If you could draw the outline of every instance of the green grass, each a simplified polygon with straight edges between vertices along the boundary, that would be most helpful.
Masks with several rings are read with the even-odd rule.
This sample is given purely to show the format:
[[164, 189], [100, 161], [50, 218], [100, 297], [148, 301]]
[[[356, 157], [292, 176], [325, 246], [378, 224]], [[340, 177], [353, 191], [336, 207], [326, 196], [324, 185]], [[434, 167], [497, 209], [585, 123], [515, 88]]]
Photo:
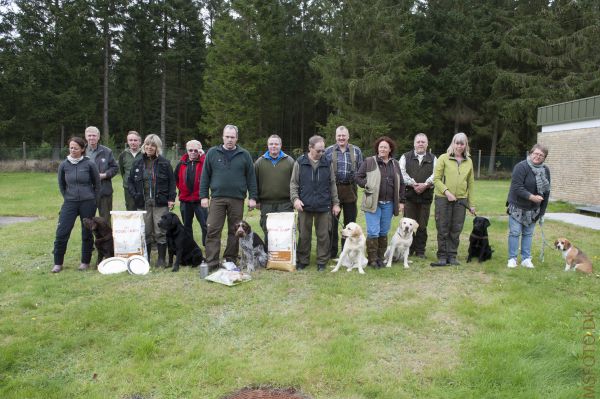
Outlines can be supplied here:
[[[0, 174], [1, 214], [40, 216], [38, 221], [0, 228], [0, 398], [131, 398], [219, 398], [247, 385], [294, 386], [314, 398], [364, 399], [369, 398], [583, 398], [582, 363], [584, 312], [593, 311], [599, 326], [598, 277], [564, 272], [561, 254], [546, 248], [544, 264], [538, 260], [541, 235], [537, 228], [534, 243], [535, 270], [505, 268], [507, 223], [504, 208], [508, 181], [477, 181], [477, 213], [491, 218], [490, 240], [495, 250], [493, 260], [482, 265], [473, 263], [454, 268], [429, 268], [436, 248], [434, 222], [429, 223], [428, 261], [416, 260], [408, 271], [399, 266], [379, 271], [368, 269], [366, 276], [344, 272], [318, 274], [313, 266], [303, 273], [258, 271], [251, 282], [231, 288], [198, 280], [197, 270], [184, 267], [178, 274], [167, 271], [136, 277], [127, 274], [103, 276], [95, 272], [78, 273], [80, 238], [79, 226], [73, 230], [62, 274], [51, 275], [54, 232], [61, 201], [53, 174]], [[548, 242], [561, 235], [571, 238], [598, 264], [597, 244], [600, 232], [548, 220], [544, 228]], [[459, 256], [464, 261], [472, 217], [467, 217]], [[113, 207], [123, 209], [122, 188], [117, 180]], [[600, 351], [595, 352], [594, 376], [600, 380]], [[550, 204], [549, 212], [571, 210], [568, 204]], [[258, 211], [246, 216], [258, 229]], [[592, 331], [598, 343], [600, 330]], [[364, 226], [363, 214], [358, 222]]]

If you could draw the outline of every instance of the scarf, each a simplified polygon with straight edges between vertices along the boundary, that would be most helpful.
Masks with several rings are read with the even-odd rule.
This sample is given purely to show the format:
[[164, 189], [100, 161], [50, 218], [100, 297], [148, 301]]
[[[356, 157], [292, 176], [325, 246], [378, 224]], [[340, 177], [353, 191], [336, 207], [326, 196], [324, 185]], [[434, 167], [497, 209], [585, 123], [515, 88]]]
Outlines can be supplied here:
[[539, 195], [543, 195], [550, 191], [550, 184], [546, 176], [546, 171], [543, 163], [539, 165], [534, 165], [528, 156], [527, 159], [527, 163], [530, 167], [535, 176], [537, 188]]
[[74, 158], [69, 155], [67, 156], [67, 160], [71, 163], [75, 165], [79, 163], [79, 162], [83, 160], [83, 155], [79, 158]]

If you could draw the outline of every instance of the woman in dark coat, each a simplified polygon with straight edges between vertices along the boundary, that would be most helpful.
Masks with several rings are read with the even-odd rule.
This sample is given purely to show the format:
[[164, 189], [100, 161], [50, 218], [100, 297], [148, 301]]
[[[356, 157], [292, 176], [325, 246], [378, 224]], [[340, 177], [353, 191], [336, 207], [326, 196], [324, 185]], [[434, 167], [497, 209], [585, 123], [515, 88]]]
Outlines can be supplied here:
[[[51, 273], [59, 273], [63, 267], [64, 257], [69, 239], [77, 217], [81, 219], [94, 217], [96, 212], [96, 201], [99, 196], [101, 187], [100, 176], [96, 164], [84, 155], [86, 146], [85, 140], [79, 137], [73, 137], [68, 140], [69, 150], [69, 155], [60, 165], [58, 171], [58, 185], [64, 201], [60, 211], [54, 246], [54, 266]], [[80, 270], [88, 270], [93, 250], [93, 237], [92, 232], [82, 226], [82, 241]]]
[[158, 225], [161, 217], [172, 209], [176, 197], [175, 180], [171, 163], [161, 155], [162, 149], [162, 142], [156, 134], [150, 134], [145, 138], [142, 148], [143, 156], [132, 165], [128, 183], [128, 190], [133, 199], [138, 210], [147, 211], [144, 215], [145, 231], [148, 257], [150, 261], [152, 243], [156, 243], [158, 251], [157, 267], [164, 267], [167, 247], [166, 234]]
[[544, 162], [549, 150], [541, 144], [535, 144], [531, 149], [526, 160], [520, 162], [514, 167], [507, 202], [507, 211], [509, 215], [509, 227], [508, 246], [509, 258], [507, 267], [512, 268], [517, 267], [517, 259], [519, 247], [519, 238], [521, 238], [521, 266], [532, 269], [534, 266], [531, 260], [531, 249], [535, 225], [537, 221], [543, 224], [543, 218], [548, 202], [550, 194], [550, 172]]

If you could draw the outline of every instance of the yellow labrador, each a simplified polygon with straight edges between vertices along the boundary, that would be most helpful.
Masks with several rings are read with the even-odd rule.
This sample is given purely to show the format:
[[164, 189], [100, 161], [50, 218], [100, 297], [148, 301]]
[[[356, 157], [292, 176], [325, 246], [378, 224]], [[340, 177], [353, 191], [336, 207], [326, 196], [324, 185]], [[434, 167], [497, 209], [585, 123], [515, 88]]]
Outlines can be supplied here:
[[409, 263], [408, 258], [411, 244], [413, 240], [413, 236], [416, 232], [419, 225], [414, 219], [403, 217], [400, 222], [400, 223], [391, 240], [391, 244], [387, 248], [384, 257], [386, 263], [386, 267], [391, 267], [393, 261], [397, 261], [403, 258], [404, 268], [409, 268]]
[[338, 261], [332, 272], [337, 272], [341, 266], [346, 266], [349, 273], [352, 269], [357, 268], [360, 274], [365, 274], [364, 269], [368, 262], [367, 258], [365, 256], [366, 242], [366, 238], [361, 228], [358, 224], [351, 222], [342, 230], [342, 235], [345, 239], [344, 247], [343, 248]]

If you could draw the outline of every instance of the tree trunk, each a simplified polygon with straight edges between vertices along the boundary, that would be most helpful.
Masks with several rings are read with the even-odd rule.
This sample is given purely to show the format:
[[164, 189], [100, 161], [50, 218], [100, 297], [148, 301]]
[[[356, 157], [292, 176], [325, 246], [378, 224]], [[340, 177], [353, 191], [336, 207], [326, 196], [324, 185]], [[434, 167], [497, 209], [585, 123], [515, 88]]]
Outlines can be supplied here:
[[161, 88], [161, 104], [160, 127], [160, 133], [161, 139], [163, 143], [163, 148], [167, 149], [166, 134], [166, 92], [167, 88], [166, 81], [166, 55], [168, 47], [167, 34], [167, 17], [165, 12], [163, 16], [163, 26], [162, 65]]
[[498, 137], [498, 126], [499, 124], [497, 116], [493, 122], [492, 141], [490, 151], [490, 155], [488, 169], [488, 175], [491, 176], [495, 173], [495, 156], [497, 147]]
[[104, 24], [105, 48], [104, 57], [103, 92], [103, 124], [102, 137], [104, 142], [107, 143], [109, 138], [109, 125], [108, 121], [109, 103], [109, 67], [111, 39], [110, 38], [110, 31], [108, 27], [108, 22], [105, 21]]

